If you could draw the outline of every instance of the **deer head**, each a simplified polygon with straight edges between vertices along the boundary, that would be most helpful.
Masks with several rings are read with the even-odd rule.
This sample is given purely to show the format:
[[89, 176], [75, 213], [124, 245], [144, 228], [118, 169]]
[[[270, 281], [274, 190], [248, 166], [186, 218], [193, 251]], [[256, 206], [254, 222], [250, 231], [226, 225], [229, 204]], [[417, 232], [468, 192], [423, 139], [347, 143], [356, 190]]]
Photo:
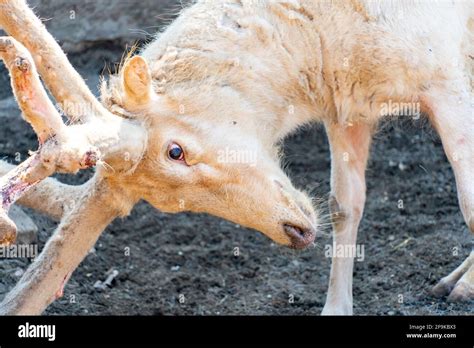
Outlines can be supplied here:
[[[108, 86], [103, 86], [103, 99], [108, 108], [140, 120], [147, 131], [147, 143], [145, 152], [135, 172], [126, 179], [128, 187], [141, 198], [146, 200], [159, 209], [166, 212], [188, 211], [209, 213], [262, 232], [278, 243], [297, 248], [305, 247], [314, 240], [316, 219], [311, 202], [304, 193], [295, 189], [279, 165], [278, 150], [262, 129], [258, 127], [259, 123], [250, 121], [261, 117], [253, 106], [242, 96], [229, 87], [201, 84], [200, 91], [194, 86], [179, 87], [165, 93], [157, 93], [152, 85], [155, 78], [143, 57], [135, 56], [126, 62], [119, 76]], [[192, 74], [193, 66], [187, 69]]]
[[[145, 199], [159, 209], [168, 212], [189, 211], [206, 212], [261, 231], [278, 243], [298, 248], [304, 247], [314, 240], [316, 217], [310, 201], [303, 192], [296, 190], [280, 167], [275, 135], [262, 128], [262, 113], [268, 112], [231, 86], [220, 86], [218, 75], [214, 76], [214, 81], [196, 85], [195, 76], [203, 76], [202, 65], [191, 63], [200, 56], [190, 56], [185, 67], [179, 61], [168, 56], [161, 62], [151, 57], [134, 56], [126, 61], [118, 76], [114, 77], [109, 86], [104, 85], [102, 90], [104, 106], [97, 102], [43, 27], [37, 38], [14, 32], [21, 26], [22, 16], [14, 20], [3, 10], [3, 25], [33, 53], [33, 57], [14, 39], [3, 39], [5, 52], [3, 56], [11, 71], [14, 90], [26, 117], [37, 133], [42, 145], [37, 157], [42, 157], [36, 166], [42, 167], [42, 172], [31, 176], [28, 182], [35, 182], [57, 171], [72, 172], [99, 163], [107, 166], [98, 170], [97, 176], [117, 185], [134, 200]], [[36, 75], [34, 59], [46, 83], [75, 125], [63, 126], [58, 113], [47, 98]], [[176, 88], [169, 87], [185, 69], [192, 83], [180, 83]], [[159, 87], [160, 71], [166, 68], [169, 82]], [[20, 58], [31, 70], [26, 72], [17, 66]], [[13, 3], [12, 8], [24, 6], [21, 2]], [[27, 91], [21, 82], [28, 78]], [[148, 61], [154, 64], [154, 72], [150, 69]], [[230, 72], [234, 64], [230, 62], [227, 66]], [[24, 97], [28, 93], [34, 93], [35, 97]], [[32, 23], [41, 24], [34, 18], [30, 18]], [[167, 91], [155, 91], [161, 87]], [[10, 42], [12, 50], [6, 49]], [[23, 9], [31, 17], [29, 10]]]

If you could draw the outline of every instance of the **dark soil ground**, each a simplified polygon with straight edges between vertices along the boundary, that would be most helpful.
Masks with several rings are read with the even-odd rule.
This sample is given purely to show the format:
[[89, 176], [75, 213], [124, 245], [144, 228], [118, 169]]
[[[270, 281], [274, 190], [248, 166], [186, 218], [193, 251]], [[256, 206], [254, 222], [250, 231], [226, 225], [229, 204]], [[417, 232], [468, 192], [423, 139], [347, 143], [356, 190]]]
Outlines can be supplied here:
[[[73, 275], [65, 290], [65, 296], [49, 307], [46, 314], [179, 315], [198, 315], [217, 314], [314, 315], [320, 313], [324, 304], [331, 261], [324, 256], [324, 246], [331, 242], [328, 226], [321, 231], [316, 247], [299, 253], [276, 245], [261, 234], [208, 215], [187, 214], [169, 215], [157, 211], [145, 203], [140, 203], [129, 217], [115, 221], [103, 234], [94, 249]], [[472, 247], [472, 237], [464, 223], [458, 206], [454, 178], [439, 140], [426, 121], [398, 120], [383, 125], [375, 138], [367, 174], [368, 190], [367, 204], [357, 241], [365, 247], [365, 260], [355, 264], [354, 285], [354, 305], [356, 314], [399, 315], [417, 314], [448, 315], [473, 314], [474, 303], [453, 304], [430, 295], [430, 289], [440, 278], [448, 274], [466, 258]], [[310, 190], [325, 201], [329, 190], [329, 149], [323, 129], [315, 126], [290, 137], [285, 145], [289, 172], [297, 186]], [[0, 73], [0, 155], [12, 161], [17, 151], [25, 157], [27, 150], [36, 148], [35, 136], [11, 102], [7, 74]], [[109, 43], [69, 57], [94, 89], [105, 62], [119, 62], [122, 50]], [[23, 259], [0, 259], [0, 299], [13, 286], [29, 262]], [[55, 223], [29, 211], [40, 228], [40, 248], [52, 233]], [[93, 286], [97, 280], [103, 281], [111, 269], [119, 272], [111, 287], [101, 291]], [[88, 173], [75, 177], [61, 177], [73, 184], [85, 179]], [[399, 199], [403, 200], [404, 209], [398, 209]], [[233, 256], [237, 246], [241, 256]]]

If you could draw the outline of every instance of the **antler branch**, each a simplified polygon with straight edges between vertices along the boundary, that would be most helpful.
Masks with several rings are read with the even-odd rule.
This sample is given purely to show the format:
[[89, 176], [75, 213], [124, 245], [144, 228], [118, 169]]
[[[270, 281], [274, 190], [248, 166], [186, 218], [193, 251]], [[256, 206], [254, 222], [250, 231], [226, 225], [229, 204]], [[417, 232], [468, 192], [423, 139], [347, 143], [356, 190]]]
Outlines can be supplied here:
[[[55, 220], [58, 221], [68, 212], [69, 212], [79, 199], [80, 195], [86, 188], [86, 184], [80, 185], [68, 185], [60, 182], [52, 178], [48, 178], [33, 186], [20, 197], [17, 202], [23, 206], [31, 208], [41, 213], [46, 215]], [[17, 167], [4, 161], [0, 161], [0, 177], [12, 171]]]
[[85, 139], [78, 140], [78, 136], [72, 137], [69, 130], [63, 123], [60, 115], [52, 104], [42, 86], [29, 53], [24, 47], [12, 38], [0, 37], [0, 58], [3, 59], [10, 73], [13, 91], [25, 118], [32, 126], [38, 136], [40, 144], [40, 150], [15, 169], [0, 179], [0, 192], [2, 200], [2, 211], [3, 222], [0, 226], [0, 243], [10, 243], [15, 239], [16, 229], [6, 214], [10, 205], [32, 186], [57, 171], [76, 173], [80, 169], [91, 167], [95, 164], [100, 155], [99, 150], [94, 147]]
[[[11, 205], [29, 189], [35, 184], [56, 172], [75, 173], [79, 170], [95, 166], [97, 162], [110, 161], [118, 168], [123, 169], [131, 166], [138, 161], [145, 148], [146, 137], [143, 130], [137, 124], [105, 112], [102, 118], [92, 118], [87, 122], [82, 124], [67, 126], [63, 123], [60, 115], [52, 104], [43, 88], [30, 54], [21, 44], [11, 37], [0, 37], [0, 56], [5, 62], [11, 76], [12, 86], [14, 93], [25, 118], [32, 126], [38, 136], [40, 144], [39, 150], [23, 163], [0, 179], [0, 195], [2, 199], [2, 205], [0, 209], [0, 244], [9, 244], [15, 239], [16, 231], [15, 226], [6, 213]], [[124, 161], [123, 153], [127, 153], [128, 161]]]
[[77, 71], [73, 68], [59, 45], [45, 27], [41, 21], [28, 6], [24, 0], [0, 0], [0, 26], [11, 36], [15, 38], [20, 42], [30, 51], [42, 77], [57, 102], [61, 104], [68, 117], [73, 121], [84, 121], [94, 116], [100, 117], [106, 114], [105, 109], [99, 101], [93, 95]]
[[[9, 37], [0, 37], [0, 58], [4, 60], [10, 73], [13, 91], [26, 121], [30, 123], [38, 136], [40, 147], [26, 161], [10, 170], [0, 178], [0, 244], [10, 243], [15, 239], [16, 227], [6, 214], [9, 208], [16, 200], [62, 220], [57, 230], [48, 242], [40, 256], [29, 268], [18, 284], [6, 297], [0, 305], [0, 314], [39, 314], [55, 297], [55, 293], [60, 289], [111, 220], [117, 216], [127, 214], [138, 198], [122, 183], [133, 182], [127, 174], [132, 173], [139, 163], [147, 147], [147, 132], [138, 121], [120, 118], [106, 110], [93, 96], [78, 73], [73, 69], [59, 46], [23, 0], [0, 0], [0, 26], [21, 42]], [[80, 187], [71, 187], [46, 178], [56, 172], [73, 173], [96, 164], [102, 164], [92, 179]], [[37, 67], [45, 82], [58, 102], [79, 104], [86, 107], [63, 109], [74, 123], [70, 125], [64, 124], [59, 113], [49, 99], [38, 76]], [[8, 166], [0, 163], [0, 174], [5, 173]]]
[[0, 305], [0, 315], [6, 315], [33, 314], [38, 315], [55, 299], [62, 296], [63, 287], [74, 270], [87, 254], [92, 247], [103, 230], [115, 217], [121, 214], [121, 210], [113, 203], [117, 201], [112, 190], [102, 180], [93, 180], [88, 182], [72, 211], [64, 217], [54, 234], [47, 243], [39, 256], [27, 270], [18, 283], [5, 298]]

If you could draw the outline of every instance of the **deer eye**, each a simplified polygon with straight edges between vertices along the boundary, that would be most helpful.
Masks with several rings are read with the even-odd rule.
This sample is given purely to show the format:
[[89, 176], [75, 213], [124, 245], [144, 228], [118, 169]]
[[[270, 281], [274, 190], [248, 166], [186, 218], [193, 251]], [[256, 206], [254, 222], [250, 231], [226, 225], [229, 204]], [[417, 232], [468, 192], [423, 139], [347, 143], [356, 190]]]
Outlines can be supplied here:
[[184, 161], [184, 152], [181, 147], [177, 144], [175, 143], [171, 143], [168, 148], [168, 157], [173, 160], [178, 161]]

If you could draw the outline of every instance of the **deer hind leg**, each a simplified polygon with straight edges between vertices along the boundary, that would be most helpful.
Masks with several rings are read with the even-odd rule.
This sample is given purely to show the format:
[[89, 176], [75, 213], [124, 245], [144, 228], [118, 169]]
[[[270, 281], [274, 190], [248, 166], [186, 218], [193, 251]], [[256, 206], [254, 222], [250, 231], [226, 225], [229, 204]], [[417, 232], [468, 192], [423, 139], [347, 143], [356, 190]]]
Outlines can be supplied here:
[[72, 210], [63, 217], [62, 221], [40, 254], [27, 270], [16, 286], [7, 294], [0, 306], [0, 314], [9, 315], [38, 315], [62, 293], [62, 288], [70, 275], [87, 254], [107, 225], [117, 216], [123, 214], [115, 203], [124, 204], [124, 197], [115, 197], [113, 191], [109, 189], [105, 182], [94, 179], [87, 184], [87, 189]]
[[[454, 96], [447, 93], [433, 92], [425, 99], [430, 115], [431, 121], [439, 134], [447, 157], [451, 164], [455, 177], [460, 207], [464, 218], [471, 232], [474, 233], [474, 113], [472, 103], [473, 97], [467, 86], [461, 92]], [[467, 300], [474, 300], [474, 252], [453, 272], [438, 283], [433, 289], [434, 295], [443, 296], [449, 294], [448, 300], [456, 301]]]
[[[363, 124], [348, 127], [337, 125], [326, 125], [331, 151], [331, 191], [330, 206], [333, 219], [333, 247], [355, 250], [358, 227], [364, 209], [366, 188], [365, 181], [365, 171], [373, 127]], [[329, 287], [326, 302], [322, 315], [352, 315], [352, 285], [354, 254], [341, 256], [333, 253]]]

